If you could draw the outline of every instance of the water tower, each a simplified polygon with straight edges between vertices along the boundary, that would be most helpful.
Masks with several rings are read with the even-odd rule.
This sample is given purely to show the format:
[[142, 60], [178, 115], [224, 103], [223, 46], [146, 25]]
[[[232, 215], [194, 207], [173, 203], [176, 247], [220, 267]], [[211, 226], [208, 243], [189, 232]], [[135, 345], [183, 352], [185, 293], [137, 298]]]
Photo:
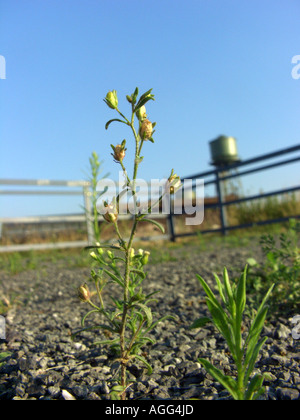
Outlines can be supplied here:
[[[229, 175], [233, 172], [237, 172], [237, 169], [228, 169], [228, 166], [232, 165], [240, 161], [238, 154], [236, 138], [223, 135], [220, 135], [219, 137], [214, 140], [210, 141], [211, 165], [215, 166], [217, 170], [216, 172], [217, 180], [217, 192], [220, 202], [226, 202], [226, 198], [231, 194], [237, 195], [238, 189], [239, 191], [239, 186], [235, 186], [230, 180], [221, 181], [220, 179]], [[221, 206], [220, 208], [222, 229], [224, 234], [226, 233], [224, 228], [227, 224], [226, 206]]]
[[234, 137], [229, 137], [222, 135], [216, 139], [210, 142], [210, 148], [212, 160], [212, 165], [213, 165], [219, 168], [223, 166], [227, 166], [235, 163], [239, 161], [236, 140]]

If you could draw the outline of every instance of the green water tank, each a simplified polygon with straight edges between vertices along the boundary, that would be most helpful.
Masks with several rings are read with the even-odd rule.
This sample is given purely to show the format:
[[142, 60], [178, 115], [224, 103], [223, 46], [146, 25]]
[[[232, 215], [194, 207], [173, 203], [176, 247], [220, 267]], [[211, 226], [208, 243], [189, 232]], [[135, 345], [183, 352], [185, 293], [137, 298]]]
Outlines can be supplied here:
[[232, 164], [240, 160], [238, 154], [236, 140], [234, 137], [230, 137], [222, 135], [216, 139], [210, 142], [210, 148], [212, 161], [212, 165], [217, 166], [224, 166]]

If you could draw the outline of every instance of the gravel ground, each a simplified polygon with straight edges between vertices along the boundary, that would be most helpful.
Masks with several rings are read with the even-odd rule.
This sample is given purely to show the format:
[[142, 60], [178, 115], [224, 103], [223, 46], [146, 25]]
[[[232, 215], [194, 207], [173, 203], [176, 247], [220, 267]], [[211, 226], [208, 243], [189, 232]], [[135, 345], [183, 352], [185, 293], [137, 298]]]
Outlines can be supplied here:
[[[58, 399], [95, 400], [108, 398], [108, 383], [116, 372], [117, 364], [105, 348], [89, 346], [97, 336], [80, 334], [73, 342], [69, 335], [80, 327], [80, 320], [88, 307], [77, 299], [76, 288], [89, 278], [90, 268], [69, 268], [66, 261], [60, 260], [54, 263], [43, 263], [38, 270], [29, 270], [12, 276], [0, 271], [0, 295], [17, 297], [19, 304], [15, 304], [6, 315], [6, 340], [0, 340], [0, 352], [11, 352], [0, 369], [0, 400], [35, 399], [53, 400]], [[259, 250], [253, 246], [249, 247], [217, 249], [210, 251], [201, 251], [185, 245], [183, 249], [174, 249], [173, 256], [176, 260], [149, 265], [147, 278], [144, 283], [144, 291], [160, 290], [157, 301], [152, 308], [159, 317], [169, 314], [176, 315], [177, 320], [162, 323], [152, 332], [158, 342], [150, 349], [145, 348], [145, 355], [154, 368], [153, 373], [150, 377], [140, 364], [134, 362], [130, 368], [132, 379], [136, 381], [129, 390], [129, 398], [143, 398], [155, 400], [222, 399], [230, 398], [227, 393], [197, 362], [197, 357], [205, 357], [228, 374], [234, 370], [225, 343], [211, 325], [202, 329], [189, 331], [191, 323], [205, 313], [204, 295], [195, 276], [196, 272], [207, 280], [212, 279], [211, 273], [215, 271], [221, 274], [224, 265], [232, 275], [241, 273], [248, 257], [259, 259]], [[271, 318], [262, 332], [268, 339], [257, 364], [257, 371], [269, 373], [264, 399], [279, 400], [298, 400], [300, 396], [300, 341], [292, 338], [291, 331], [294, 326], [289, 318]]]

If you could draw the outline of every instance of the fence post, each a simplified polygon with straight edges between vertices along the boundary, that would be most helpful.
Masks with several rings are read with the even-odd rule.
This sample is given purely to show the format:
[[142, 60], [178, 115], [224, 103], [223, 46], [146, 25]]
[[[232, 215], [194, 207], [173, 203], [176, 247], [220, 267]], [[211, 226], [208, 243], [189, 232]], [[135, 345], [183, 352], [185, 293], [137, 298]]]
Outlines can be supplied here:
[[226, 226], [227, 228], [226, 211], [223, 204], [224, 203], [223, 198], [223, 191], [221, 183], [220, 176], [218, 168], [216, 170], [216, 183], [218, 199], [220, 211], [221, 230], [223, 235], [225, 236], [227, 233]]
[[95, 243], [95, 239], [93, 221], [92, 214], [91, 201], [90, 199], [91, 193], [88, 186], [84, 186], [83, 189], [84, 200], [85, 208], [86, 222], [87, 226], [88, 244], [90, 245], [94, 245]]

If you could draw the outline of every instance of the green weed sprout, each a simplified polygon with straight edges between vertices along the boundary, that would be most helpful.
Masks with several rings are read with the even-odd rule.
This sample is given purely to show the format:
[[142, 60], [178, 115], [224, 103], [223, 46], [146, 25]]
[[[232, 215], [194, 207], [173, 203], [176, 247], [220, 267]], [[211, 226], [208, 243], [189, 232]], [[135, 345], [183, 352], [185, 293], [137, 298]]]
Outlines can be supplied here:
[[191, 327], [192, 329], [199, 328], [212, 321], [226, 341], [236, 367], [237, 375], [236, 381], [233, 377], [225, 375], [222, 371], [215, 367], [206, 359], [200, 358], [199, 361], [211, 376], [215, 378], [222, 386], [226, 388], [231, 395], [236, 400], [255, 400], [264, 393], [263, 383], [264, 379], [263, 375], [252, 375], [258, 355], [266, 341], [267, 337], [259, 339], [264, 325], [268, 309], [266, 303], [272, 291], [274, 285], [272, 285], [263, 300], [250, 326], [247, 336], [243, 339], [243, 316], [246, 306], [246, 293], [247, 265], [244, 271], [236, 285], [230, 282], [229, 276], [226, 268], [224, 268], [223, 277], [223, 284], [216, 274], [214, 274], [220, 296], [223, 306], [222, 305], [206, 282], [198, 275], [197, 277], [207, 296], [206, 301], [211, 318], [205, 317], [196, 320]]
[[[145, 345], [155, 343], [149, 334], [159, 322], [173, 317], [167, 315], [155, 322], [149, 305], [153, 300], [154, 292], [147, 294], [143, 293], [142, 284], [146, 277], [144, 269], [149, 260], [149, 252], [140, 249], [137, 253], [132, 246], [138, 224], [142, 222], [151, 222], [164, 233], [164, 228], [156, 221], [146, 217], [151, 211], [151, 206], [145, 211], [134, 212], [130, 236], [125, 240], [118, 226], [118, 220], [120, 199], [124, 192], [129, 192], [133, 198], [135, 209], [137, 209], [137, 198], [136, 183], [138, 168], [143, 160], [141, 153], [144, 144], [148, 141], [154, 143], [153, 135], [155, 123], [151, 123], [147, 117], [145, 105], [149, 100], [155, 100], [151, 89], [138, 98], [138, 87], [133, 94], [125, 96], [131, 107], [131, 115], [128, 119], [119, 109], [119, 101], [115, 90], [108, 92], [104, 101], [109, 107], [118, 113], [118, 118], [110, 119], [105, 126], [106, 130], [114, 122], [122, 123], [129, 127], [134, 139], [135, 150], [134, 155], [133, 175], [131, 180], [124, 164], [127, 158], [126, 139], [115, 146], [111, 144], [113, 160], [122, 168], [125, 181], [124, 189], [109, 203], [104, 200], [101, 212], [106, 223], [114, 226], [117, 244], [99, 244], [86, 248], [94, 250], [89, 254], [98, 267], [91, 270], [91, 279], [95, 286], [95, 292], [91, 292], [87, 284], [81, 285], [78, 290], [79, 299], [90, 305], [91, 309], [82, 319], [82, 329], [74, 334], [84, 331], [101, 330], [106, 338], [95, 343], [99, 345], [108, 345], [117, 355], [119, 377], [115, 376], [117, 383], [111, 386], [111, 399], [126, 399], [126, 390], [130, 385], [127, 372], [129, 364], [135, 359], [143, 363], [151, 374], [152, 368], [146, 359], [142, 350]], [[165, 194], [173, 194], [180, 186], [180, 178], [172, 171], [165, 189], [158, 202], [162, 199]], [[110, 293], [103, 293], [112, 283], [120, 293], [118, 297], [110, 297], [109, 305], [104, 298]], [[101, 321], [87, 326], [85, 321], [92, 316], [97, 316], [99, 321], [99, 314]], [[137, 117], [137, 123], [138, 127], [135, 127], [135, 117]], [[96, 297], [99, 302], [95, 303]]]

